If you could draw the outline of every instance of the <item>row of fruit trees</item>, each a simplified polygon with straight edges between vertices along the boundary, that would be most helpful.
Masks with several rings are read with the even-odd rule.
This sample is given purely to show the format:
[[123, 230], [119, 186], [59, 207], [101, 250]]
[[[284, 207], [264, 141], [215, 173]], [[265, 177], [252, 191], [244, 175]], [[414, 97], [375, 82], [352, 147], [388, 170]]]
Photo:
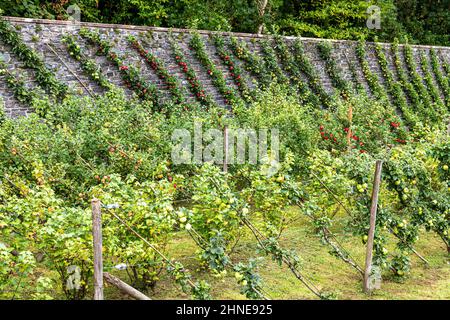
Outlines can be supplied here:
[[[425, 231], [432, 232], [449, 252], [450, 182], [450, 145], [447, 133], [449, 69], [433, 50], [421, 61], [424, 69], [433, 71], [432, 78], [418, 74], [408, 46], [404, 47], [405, 65], [398, 64], [394, 78], [386, 68], [383, 82], [367, 65], [366, 45], [362, 42], [356, 45], [359, 67], [370, 90], [365, 93], [361, 79], [347, 80], [333, 57], [333, 46], [325, 41], [318, 49], [334, 86], [334, 94], [329, 94], [321, 83], [316, 69], [306, 53], [300, 38], [291, 44], [278, 37], [260, 42], [262, 55], [253, 53], [245, 43], [233, 38], [227, 41], [216, 36], [211, 39], [218, 49], [217, 54], [227, 73], [216, 67], [205, 47], [204, 39], [195, 32], [190, 39], [190, 55], [199, 61], [224, 99], [227, 109], [219, 106], [205, 91], [185, 52], [172, 40], [174, 56], [196, 102], [187, 102], [188, 93], [158, 58], [145, 48], [144, 40], [130, 36], [129, 43], [167, 86], [171, 99], [163, 100], [157, 87], [145, 80], [138, 68], [129, 64], [115, 51], [114, 42], [94, 30], [82, 29], [79, 34], [65, 37], [68, 53], [92, 79], [106, 90], [100, 95], [78, 96], [58, 81], [36, 52], [25, 44], [17, 31], [4, 20], [0, 20], [0, 37], [26, 66], [35, 70], [38, 87], [32, 89], [3, 62], [0, 71], [17, 100], [35, 109], [36, 114], [16, 120], [0, 118], [0, 167], [2, 171], [0, 186], [0, 298], [50, 299], [62, 294], [69, 299], [83, 299], [92, 293], [93, 261], [92, 218], [90, 200], [96, 198], [102, 203], [103, 257], [105, 270], [121, 265], [133, 286], [143, 291], [157, 287], [161, 277], [170, 277], [184, 293], [196, 299], [214, 299], [214, 289], [205, 279], [210, 274], [230, 280], [227, 274], [233, 274], [243, 296], [250, 299], [270, 299], [271, 293], [258, 271], [262, 263], [259, 258], [268, 257], [290, 272], [315, 298], [328, 299], [336, 296], [306, 272], [296, 248], [280, 244], [282, 238], [300, 216], [307, 217], [318, 238], [349, 271], [364, 276], [363, 256], [355, 256], [342, 244], [342, 226], [365, 245], [368, 240], [374, 162], [380, 158], [384, 164], [373, 246], [373, 263], [384, 274], [391, 273], [394, 279], [406, 279], [410, 271], [412, 256], [428, 261], [415, 247]], [[191, 132], [199, 120], [206, 129], [240, 128], [255, 129], [277, 128], [280, 133], [280, 159], [276, 162], [270, 149], [259, 164], [231, 164], [227, 171], [212, 163], [175, 165], [171, 160], [173, 130], [181, 128]], [[188, 235], [197, 247], [196, 262], [205, 276], [194, 276], [180, 260], [171, 257], [170, 242], [180, 234]], [[111, 83], [78, 43], [82, 39], [117, 68], [127, 88], [136, 94], [131, 98]], [[235, 248], [249, 236], [254, 245], [246, 260], [236, 260]], [[381, 69], [385, 66], [384, 50], [376, 50]], [[77, 273], [77, 286], [66, 286], [73, 278], [74, 265]], [[398, 45], [392, 44], [392, 55], [398, 57]], [[258, 79], [253, 86], [247, 76]]]

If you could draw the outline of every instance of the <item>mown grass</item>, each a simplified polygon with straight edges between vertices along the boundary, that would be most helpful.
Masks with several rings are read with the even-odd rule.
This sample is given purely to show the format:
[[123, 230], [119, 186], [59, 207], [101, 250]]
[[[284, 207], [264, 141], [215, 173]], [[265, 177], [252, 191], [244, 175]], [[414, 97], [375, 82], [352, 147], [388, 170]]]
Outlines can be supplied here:
[[[383, 276], [381, 288], [369, 296], [362, 292], [362, 280], [360, 275], [351, 267], [337, 258], [329, 254], [328, 247], [322, 244], [314, 233], [307, 218], [300, 218], [285, 231], [281, 239], [281, 243], [284, 248], [295, 249], [302, 261], [302, 272], [306, 275], [321, 289], [336, 293], [337, 299], [450, 299], [450, 261], [444, 245], [440, 239], [431, 233], [423, 232], [415, 249], [429, 260], [429, 265], [425, 265], [420, 259], [413, 255], [411, 256], [412, 268], [411, 274], [401, 282], [396, 281], [387, 274]], [[220, 278], [215, 277], [199, 269], [200, 264], [196, 258], [196, 246], [186, 233], [181, 232], [172, 240], [168, 251], [172, 257], [180, 261], [191, 271], [195, 280], [204, 279], [211, 283], [213, 299], [245, 299], [235, 281], [233, 272], [229, 272], [227, 276]], [[274, 262], [268, 256], [261, 261], [259, 272], [264, 282], [264, 289], [272, 299], [312, 299], [316, 298], [305, 286], [296, 279], [286, 266], [280, 266]], [[188, 295], [184, 294], [172, 280], [163, 274], [156, 287], [147, 294], [153, 299], [189, 299]], [[343, 245], [355, 259], [360, 266], [364, 266], [365, 248], [360, 239], [355, 237], [336, 227], [335, 231]], [[251, 257], [257, 257], [257, 246], [251, 235], [247, 234], [241, 240], [231, 257], [233, 262], [246, 261]], [[106, 299], [127, 299], [113, 288], [109, 287], [105, 290]], [[388, 249], [393, 253], [395, 241], [391, 241]], [[123, 280], [127, 282], [126, 273], [117, 273]]]

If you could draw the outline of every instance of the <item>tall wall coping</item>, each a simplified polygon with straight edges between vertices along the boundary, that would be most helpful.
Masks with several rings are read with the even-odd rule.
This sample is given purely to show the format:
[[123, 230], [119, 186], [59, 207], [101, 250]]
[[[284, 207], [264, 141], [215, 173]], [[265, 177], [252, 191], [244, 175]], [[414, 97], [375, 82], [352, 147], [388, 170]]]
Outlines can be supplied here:
[[[153, 27], [149, 26], [138, 26], [134, 25], [112, 24], [83, 22], [56, 20], [42, 19], [26, 18], [3, 16], [2, 18], [11, 22], [50, 25], [73, 26], [97, 28], [105, 28], [118, 29], [159, 32], [163, 32], [167, 33], [171, 32], [182, 33], [189, 33], [195, 31], [201, 34], [209, 35], [214, 34], [218, 34], [243, 38], [273, 38], [274, 36], [270, 35], [266, 35], [247, 33], [231, 32], [200, 30], [176, 28]], [[286, 39], [292, 40], [300, 38], [304, 40], [315, 42], [327, 41], [336, 42], [345, 42], [354, 43], [357, 41], [351, 40], [341, 40], [321, 38], [302, 37], [292, 36], [282, 36]], [[410, 45], [413, 47], [420, 48], [450, 49], [450, 47], [444, 46], [422, 45]], [[390, 43], [379, 42], [380, 44], [388, 46]], [[366, 42], [370, 44], [374, 42]], [[401, 43], [399, 46], [403, 46]]]

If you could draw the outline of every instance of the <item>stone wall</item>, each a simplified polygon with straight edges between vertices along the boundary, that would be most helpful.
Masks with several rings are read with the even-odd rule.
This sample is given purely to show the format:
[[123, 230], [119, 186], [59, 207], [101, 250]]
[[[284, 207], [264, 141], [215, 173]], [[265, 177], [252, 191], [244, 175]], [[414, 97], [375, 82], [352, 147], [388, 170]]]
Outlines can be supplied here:
[[[175, 62], [168, 38], [169, 30], [176, 39], [196, 71], [205, 88], [219, 103], [223, 103], [223, 98], [214, 86], [207, 73], [194, 56], [188, 45], [191, 35], [189, 30], [157, 28], [149, 27], [84, 23], [74, 24], [70, 22], [5, 17], [23, 37], [27, 44], [42, 55], [47, 66], [54, 70], [57, 78], [66, 83], [80, 94], [87, 94], [86, 90], [79, 80], [95, 92], [103, 91], [84, 74], [78, 62], [71, 58], [62, 42], [62, 37], [67, 34], [77, 34], [81, 27], [96, 29], [115, 43], [117, 51], [127, 56], [127, 62], [141, 68], [143, 77], [157, 85], [163, 94], [168, 95], [167, 91], [154, 72], [144, 63], [135, 50], [131, 48], [126, 40], [127, 36], [131, 34], [136, 36], [145, 43], [145, 47], [164, 61], [170, 73], [177, 76], [186, 87], [187, 82], [183, 74]], [[343, 70], [346, 78], [351, 79], [349, 68], [349, 61], [354, 62], [358, 68], [359, 80], [367, 87], [361, 69], [355, 54], [356, 42], [331, 40], [334, 48], [333, 55]], [[302, 38], [307, 54], [315, 66], [327, 91], [332, 93], [334, 89], [325, 70], [325, 63], [320, 58], [317, 51], [317, 44], [323, 39]], [[0, 76], [0, 94], [5, 103], [6, 115], [13, 117], [29, 114], [30, 110], [15, 99], [12, 93], [8, 88], [4, 78]], [[83, 39], [79, 38], [79, 43], [102, 68], [103, 72], [111, 82], [123, 87], [119, 72], [105, 57], [95, 56], [95, 48], [87, 44]], [[33, 72], [29, 69], [25, 69], [19, 59], [11, 53], [9, 48], [0, 39], [0, 53], [8, 58], [8, 69], [16, 71], [25, 78], [29, 87], [37, 86]], [[225, 38], [232, 35], [246, 41], [250, 49], [256, 52], [261, 52], [259, 43], [263, 37], [251, 34], [229, 33], [222, 33]], [[207, 45], [207, 49], [210, 56], [224, 73], [229, 76], [228, 71], [221, 62], [214, 46], [209, 39], [210, 31], [199, 31]], [[367, 51], [369, 56], [368, 60], [371, 68], [380, 75], [380, 79], [384, 81], [375, 55], [373, 44], [368, 43]], [[422, 74], [419, 57], [420, 51], [424, 51], [429, 59], [429, 46], [413, 46], [414, 55], [417, 61], [419, 75]], [[441, 61], [450, 62], [450, 47], [435, 47]], [[391, 69], [395, 71], [390, 50], [390, 44], [384, 44], [385, 49]], [[228, 77], [228, 85], [235, 87], [231, 77]], [[293, 41], [294, 37], [285, 37], [288, 42]], [[55, 50], [56, 54], [50, 49], [49, 44]], [[253, 79], [251, 75], [247, 74], [249, 80]], [[125, 88], [126, 92], [131, 95], [130, 91]]]

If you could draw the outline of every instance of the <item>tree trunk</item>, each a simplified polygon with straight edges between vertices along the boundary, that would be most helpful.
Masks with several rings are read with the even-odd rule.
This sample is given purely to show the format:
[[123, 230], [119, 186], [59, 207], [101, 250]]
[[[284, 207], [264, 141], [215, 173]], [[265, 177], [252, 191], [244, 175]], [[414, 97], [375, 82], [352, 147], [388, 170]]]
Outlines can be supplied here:
[[257, 0], [258, 11], [260, 20], [260, 23], [258, 27], [257, 33], [258, 35], [263, 33], [264, 29], [264, 25], [263, 18], [268, 4], [268, 0]]

